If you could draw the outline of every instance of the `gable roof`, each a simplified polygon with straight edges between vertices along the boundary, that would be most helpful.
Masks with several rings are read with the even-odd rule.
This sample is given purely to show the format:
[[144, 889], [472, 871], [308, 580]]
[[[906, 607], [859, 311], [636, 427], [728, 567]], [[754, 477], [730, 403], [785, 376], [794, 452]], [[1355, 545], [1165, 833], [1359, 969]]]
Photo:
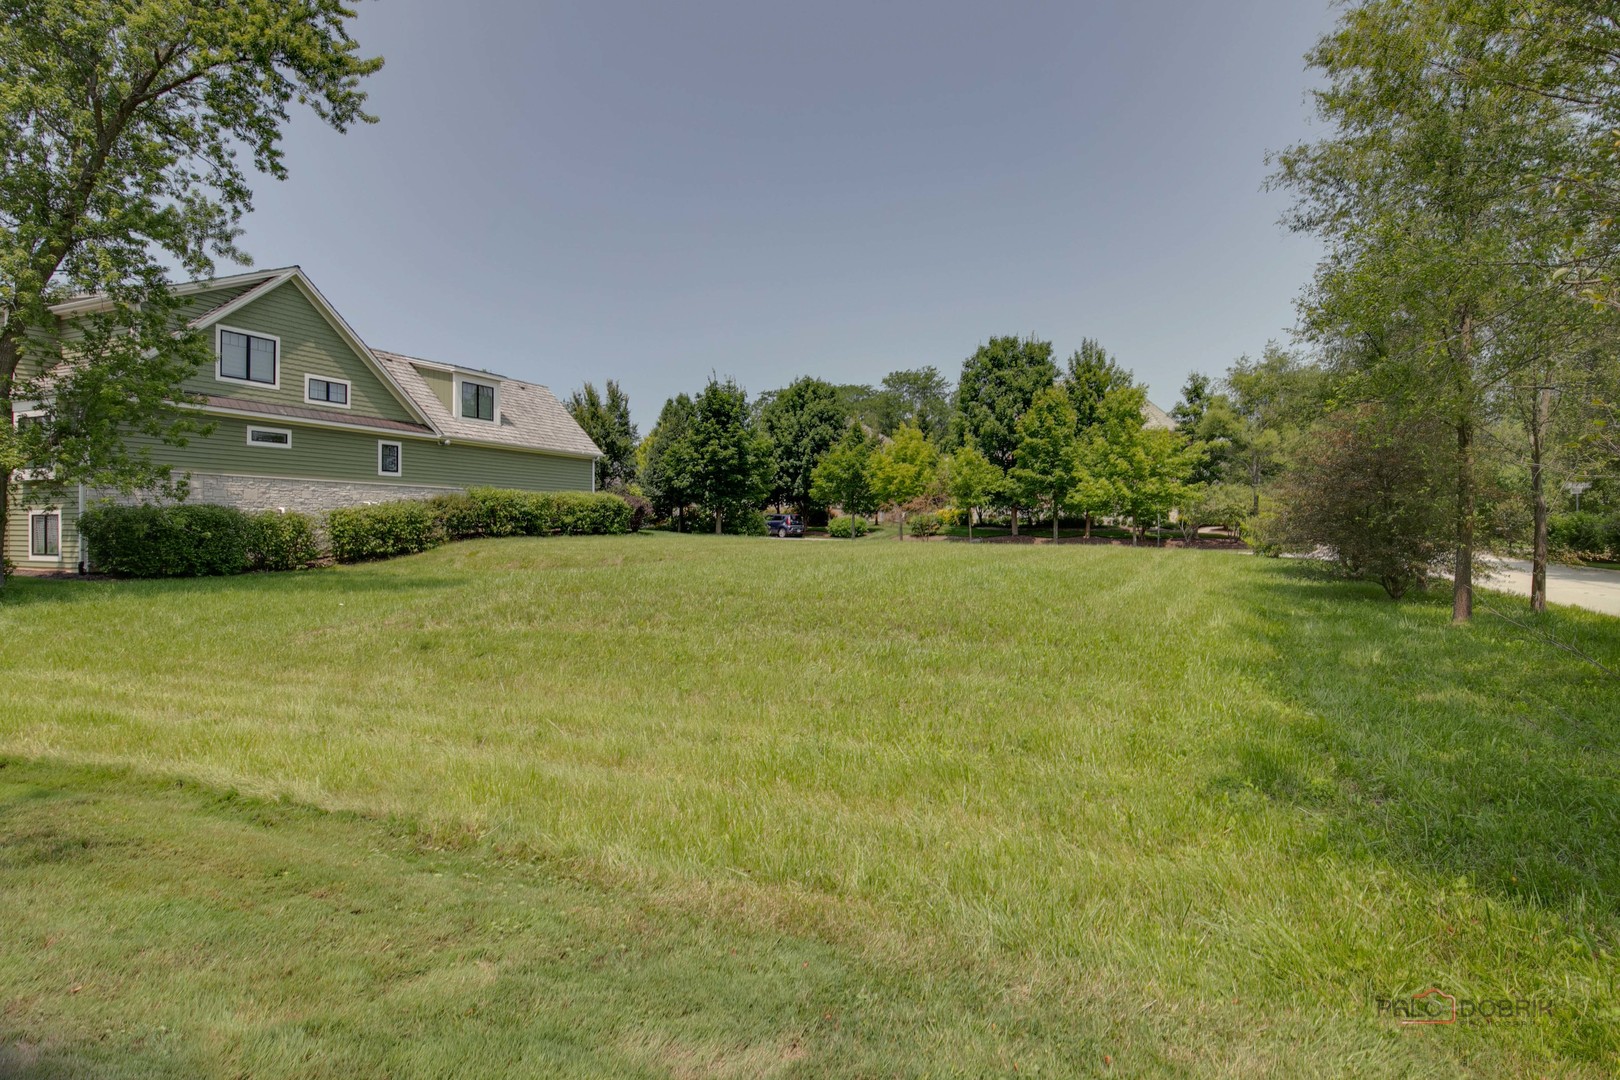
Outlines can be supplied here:
[[1144, 428], [1151, 430], [1156, 429], [1173, 430], [1177, 427], [1174, 419], [1162, 409], [1150, 401], [1145, 400], [1142, 409]]
[[[446, 437], [471, 442], [542, 450], [577, 457], [600, 457], [600, 450], [546, 386], [511, 379], [488, 371], [455, 367], [397, 353], [374, 349], [374, 355], [391, 370], [395, 378], [420, 405], [437, 431]], [[499, 418], [497, 423], [464, 419], [446, 407], [421, 374], [421, 368], [459, 374], [498, 385]]]
[[[382, 428], [468, 442], [591, 458], [599, 457], [601, 452], [548, 388], [483, 371], [440, 364], [424, 359], [370, 349], [297, 265], [184, 283], [171, 287], [174, 295], [185, 296], [225, 289], [242, 289], [228, 300], [190, 320], [189, 328], [201, 330], [221, 321], [248, 304], [289, 283], [296, 287], [359, 357], [368, 365], [420, 425], [372, 417], [338, 416], [322, 410], [221, 397], [207, 397], [205, 406], [231, 412], [256, 412], [321, 422], [328, 425]], [[499, 383], [499, 423], [463, 420], [444, 405], [417, 368], [459, 373]], [[61, 318], [104, 308], [111, 302], [104, 293], [69, 298], [51, 309]]]

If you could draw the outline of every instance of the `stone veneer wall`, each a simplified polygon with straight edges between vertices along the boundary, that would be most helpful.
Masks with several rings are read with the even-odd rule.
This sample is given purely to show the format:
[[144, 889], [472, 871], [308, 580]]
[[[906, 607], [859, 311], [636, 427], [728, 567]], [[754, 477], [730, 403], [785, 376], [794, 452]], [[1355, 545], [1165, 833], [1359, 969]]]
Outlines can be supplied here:
[[[284, 509], [318, 515], [335, 508], [402, 499], [425, 498], [459, 489], [450, 487], [416, 486], [388, 483], [297, 480], [245, 475], [193, 474], [190, 479], [190, 492], [185, 502], [225, 505], [248, 511]], [[93, 491], [87, 494], [92, 501], [103, 498], [119, 503], [137, 503], [151, 501], [146, 495], [124, 496], [114, 491]]]

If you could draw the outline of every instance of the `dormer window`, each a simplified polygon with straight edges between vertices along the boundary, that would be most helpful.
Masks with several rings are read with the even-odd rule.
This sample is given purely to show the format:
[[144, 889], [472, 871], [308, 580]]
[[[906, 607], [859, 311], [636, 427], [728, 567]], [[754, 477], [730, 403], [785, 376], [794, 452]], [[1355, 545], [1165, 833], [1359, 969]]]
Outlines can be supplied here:
[[250, 382], [274, 388], [278, 386], [278, 363], [279, 341], [273, 337], [226, 329], [221, 327], [217, 333], [218, 357], [217, 377], [222, 380]]
[[494, 422], [496, 418], [496, 389], [494, 385], [463, 378], [460, 383], [461, 414], [463, 418]]

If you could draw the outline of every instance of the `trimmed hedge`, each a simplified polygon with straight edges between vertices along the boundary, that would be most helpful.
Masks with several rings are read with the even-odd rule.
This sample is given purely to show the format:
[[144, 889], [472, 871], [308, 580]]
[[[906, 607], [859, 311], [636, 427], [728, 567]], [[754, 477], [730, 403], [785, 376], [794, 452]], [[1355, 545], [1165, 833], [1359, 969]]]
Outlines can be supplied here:
[[303, 569], [322, 558], [323, 550], [315, 520], [310, 516], [296, 512], [266, 511], [250, 515], [250, 558], [253, 569], [272, 571], [289, 571]]
[[490, 488], [473, 488], [464, 493], [446, 494], [425, 501], [407, 500], [334, 510], [328, 515], [327, 529], [333, 557], [340, 562], [355, 562], [420, 552], [450, 541], [482, 537], [621, 534], [631, 531], [634, 510], [624, 498], [608, 493], [558, 492], [542, 493]]
[[215, 576], [240, 573], [249, 568], [255, 526], [249, 515], [233, 508], [207, 504], [108, 506], [90, 509], [80, 518], [79, 529], [89, 545], [95, 569], [118, 576], [147, 577]]
[[[171, 577], [234, 574], [253, 569], [281, 571], [301, 568], [324, 557], [317, 522], [307, 515], [272, 511], [254, 514], [206, 503], [165, 506], [106, 506], [87, 511], [80, 524], [98, 571], [131, 577]], [[622, 534], [638, 525], [632, 503], [614, 494], [572, 492], [538, 493], [488, 488], [477, 488], [424, 500], [401, 500], [336, 509], [326, 514], [326, 542], [335, 561], [349, 563], [418, 553], [453, 540], [488, 536]]]
[[382, 503], [335, 509], [328, 513], [326, 523], [329, 546], [334, 559], [346, 563], [386, 558], [422, 552], [443, 543], [446, 538], [442, 522], [429, 501], [399, 500]]

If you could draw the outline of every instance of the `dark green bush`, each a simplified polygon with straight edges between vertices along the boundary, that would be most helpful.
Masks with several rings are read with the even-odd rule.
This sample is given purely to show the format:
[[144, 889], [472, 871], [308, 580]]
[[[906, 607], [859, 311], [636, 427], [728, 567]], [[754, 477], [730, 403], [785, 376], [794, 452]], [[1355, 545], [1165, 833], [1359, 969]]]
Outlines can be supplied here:
[[1620, 557], [1620, 518], [1608, 519], [1591, 510], [1551, 515], [1548, 520], [1548, 534], [1549, 544], [1553, 551], [1565, 556], [1601, 559]]
[[455, 492], [432, 497], [427, 502], [439, 523], [447, 539], [454, 540], [485, 536], [484, 513], [482, 505], [465, 492]]
[[604, 493], [560, 492], [537, 495], [536, 499], [549, 505], [550, 518], [543, 533], [559, 533], [573, 535], [623, 534], [630, 531], [632, 512], [630, 505], [620, 496]]
[[250, 568], [255, 526], [249, 515], [233, 508], [207, 504], [180, 505], [106, 506], [91, 509], [81, 518], [79, 528], [88, 544], [94, 570], [119, 576], [146, 577], [214, 576], [240, 573]]
[[865, 536], [871, 528], [863, 517], [852, 517], [846, 515], [830, 518], [827, 527], [829, 537], [846, 539], [851, 538], [851, 528], [855, 537]]
[[497, 537], [540, 534], [545, 531], [546, 519], [545, 507], [537, 501], [535, 493], [475, 486], [467, 491], [467, 497], [477, 507], [479, 528], [476, 534], [461, 533], [452, 535], [479, 535]]
[[444, 542], [446, 535], [431, 503], [423, 500], [400, 500], [389, 502], [336, 509], [328, 513], [326, 524], [332, 555], [339, 562], [353, 562], [386, 558], [425, 551]]
[[302, 513], [281, 511], [266, 511], [250, 515], [250, 562], [254, 569], [270, 571], [286, 571], [303, 569], [319, 559], [323, 554], [314, 519]]

